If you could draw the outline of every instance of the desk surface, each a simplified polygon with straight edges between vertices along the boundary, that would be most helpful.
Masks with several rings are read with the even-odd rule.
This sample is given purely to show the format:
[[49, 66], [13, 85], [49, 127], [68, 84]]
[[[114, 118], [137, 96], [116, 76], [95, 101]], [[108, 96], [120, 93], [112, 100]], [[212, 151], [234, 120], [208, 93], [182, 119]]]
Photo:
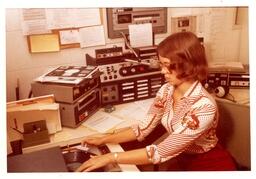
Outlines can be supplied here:
[[[48, 143], [38, 145], [25, 148], [23, 148], [23, 153], [27, 153], [40, 150], [45, 149], [56, 146], [60, 146], [61, 147], [74, 144], [79, 144], [84, 137], [94, 134], [98, 133], [97, 131], [87, 127], [83, 124], [76, 128], [72, 128], [62, 127], [62, 131], [56, 133], [50, 136], [50, 142]], [[135, 114], [137, 117], [138, 113], [130, 113], [130, 111], [132, 110], [136, 110], [142, 114], [138, 115], [141, 116], [146, 112], [153, 100], [153, 98], [137, 102], [133, 102], [124, 104], [117, 105], [116, 104], [115, 109], [116, 110], [111, 113], [106, 113], [113, 117], [118, 118], [122, 120], [122, 122], [117, 125], [113, 128], [110, 130], [116, 130], [122, 128], [127, 127], [135, 123], [136, 123], [137, 118], [136, 120]], [[119, 168], [120, 167], [122, 171], [138, 171], [138, 168], [134, 165], [119, 164]], [[123, 151], [122, 147], [118, 144], [106, 144], [112, 153], [113, 152], [121, 152]], [[100, 112], [104, 112], [104, 108], [100, 108], [98, 112], [95, 113], [92, 117], [96, 115], [96, 114]], [[129, 116], [128, 113], [129, 113], [131, 114]], [[133, 114], [134, 116], [131, 115]]]
[[[248, 105], [249, 107], [250, 103], [250, 93], [249, 89], [230, 89], [229, 94], [224, 98], [217, 98], [216, 96], [216, 100], [226, 102], [233, 103], [241, 105]], [[235, 99], [235, 103], [234, 101]]]
[[[50, 142], [48, 143], [30, 147], [22, 149], [24, 154], [30, 152], [44, 149], [56, 146], [63, 146], [75, 144], [80, 143], [83, 138], [90, 135], [97, 133], [98, 132], [83, 125], [78, 126], [80, 127], [74, 129], [70, 128], [63, 127], [61, 132], [57, 132], [57, 133], [50, 136]], [[117, 105], [115, 106], [116, 110], [113, 112], [108, 114], [112, 115], [123, 120], [123, 121], [114, 128], [117, 129], [129, 126], [134, 123], [135, 123], [137, 119], [135, 119], [130, 116], [124, 114], [129, 110], [134, 112], [137, 116], [137, 114], [134, 110], [144, 111], [148, 109], [150, 104], [152, 103], [153, 99], [148, 99], [146, 100], [123, 104]], [[234, 97], [238, 104], [245, 105], [249, 105], [250, 100], [249, 93], [249, 89], [231, 89], [230, 92]], [[121, 164], [123, 165], [119, 165], [122, 171], [138, 171], [137, 167], [134, 165], [127, 165]], [[123, 151], [120, 145], [116, 144], [107, 144], [111, 152], [119, 152]], [[235, 103], [231, 101], [224, 99], [218, 99], [217, 100], [230, 103]], [[104, 109], [101, 108], [99, 111], [104, 112]], [[138, 106], [141, 107], [141, 109], [138, 109]], [[138, 116], [143, 115], [142, 113]]]

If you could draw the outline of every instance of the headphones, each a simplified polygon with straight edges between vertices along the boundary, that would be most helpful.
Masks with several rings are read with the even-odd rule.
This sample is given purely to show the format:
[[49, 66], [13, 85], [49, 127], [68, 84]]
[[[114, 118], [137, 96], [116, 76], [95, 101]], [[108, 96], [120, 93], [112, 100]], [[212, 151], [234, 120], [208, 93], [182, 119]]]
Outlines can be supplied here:
[[217, 97], [221, 98], [224, 98], [229, 92], [229, 87], [227, 86], [218, 86], [214, 89], [214, 93]]

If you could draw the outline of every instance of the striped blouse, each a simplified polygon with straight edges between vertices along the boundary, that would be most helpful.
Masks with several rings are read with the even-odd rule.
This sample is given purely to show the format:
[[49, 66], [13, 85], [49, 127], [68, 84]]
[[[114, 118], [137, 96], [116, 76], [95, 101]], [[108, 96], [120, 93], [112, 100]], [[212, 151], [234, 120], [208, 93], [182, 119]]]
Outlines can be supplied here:
[[172, 95], [174, 90], [174, 87], [167, 83], [162, 86], [158, 92], [155, 99], [148, 112], [146, 118], [138, 122], [138, 124], [132, 126], [132, 128], [135, 133], [137, 140], [141, 141], [161, 122], [168, 132], [168, 136], [158, 144], [153, 144], [146, 147], [149, 159], [154, 163], [159, 163], [164, 162], [178, 155], [183, 152], [190, 153], [201, 153], [206, 152], [213, 148], [217, 144], [216, 129], [218, 120], [217, 107], [214, 99], [203, 87], [199, 81], [196, 81], [186, 92], [179, 102], [174, 107]]

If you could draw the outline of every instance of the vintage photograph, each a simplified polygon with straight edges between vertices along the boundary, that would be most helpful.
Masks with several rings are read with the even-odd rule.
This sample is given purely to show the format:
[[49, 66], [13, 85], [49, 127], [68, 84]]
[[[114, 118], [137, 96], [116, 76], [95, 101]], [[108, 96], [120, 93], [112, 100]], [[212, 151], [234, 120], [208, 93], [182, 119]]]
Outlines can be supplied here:
[[250, 6], [248, 2], [244, 4], [239, 3], [229, 5], [222, 1], [214, 5], [173, 5], [168, 3], [164, 6], [154, 5], [148, 6], [120, 4], [109, 6], [92, 7], [80, 6], [52, 7], [24, 6], [20, 7], [6, 6], [5, 11], [5, 68], [6, 92], [4, 126], [4, 156], [6, 160], [6, 176], [15, 173], [25, 173], [106, 172], [158, 172], [171, 174], [177, 172], [218, 172], [232, 175], [233, 172], [252, 172], [252, 125], [250, 92], [251, 88], [251, 76], [250, 35]]

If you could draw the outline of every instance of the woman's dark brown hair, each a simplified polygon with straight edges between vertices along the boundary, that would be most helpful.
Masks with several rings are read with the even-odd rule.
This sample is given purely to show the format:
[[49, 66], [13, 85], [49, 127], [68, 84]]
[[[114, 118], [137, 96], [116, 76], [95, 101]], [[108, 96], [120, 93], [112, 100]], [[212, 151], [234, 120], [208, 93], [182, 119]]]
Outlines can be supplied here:
[[182, 79], [196, 79], [200, 81], [204, 80], [207, 76], [208, 70], [208, 66], [205, 53], [205, 50], [203, 46], [200, 42], [196, 35], [191, 32], [179, 32], [173, 34], [169, 36], [158, 45], [157, 50], [159, 56], [169, 59], [171, 64], [169, 68], [170, 71], [174, 70], [178, 73], [177, 78]]

